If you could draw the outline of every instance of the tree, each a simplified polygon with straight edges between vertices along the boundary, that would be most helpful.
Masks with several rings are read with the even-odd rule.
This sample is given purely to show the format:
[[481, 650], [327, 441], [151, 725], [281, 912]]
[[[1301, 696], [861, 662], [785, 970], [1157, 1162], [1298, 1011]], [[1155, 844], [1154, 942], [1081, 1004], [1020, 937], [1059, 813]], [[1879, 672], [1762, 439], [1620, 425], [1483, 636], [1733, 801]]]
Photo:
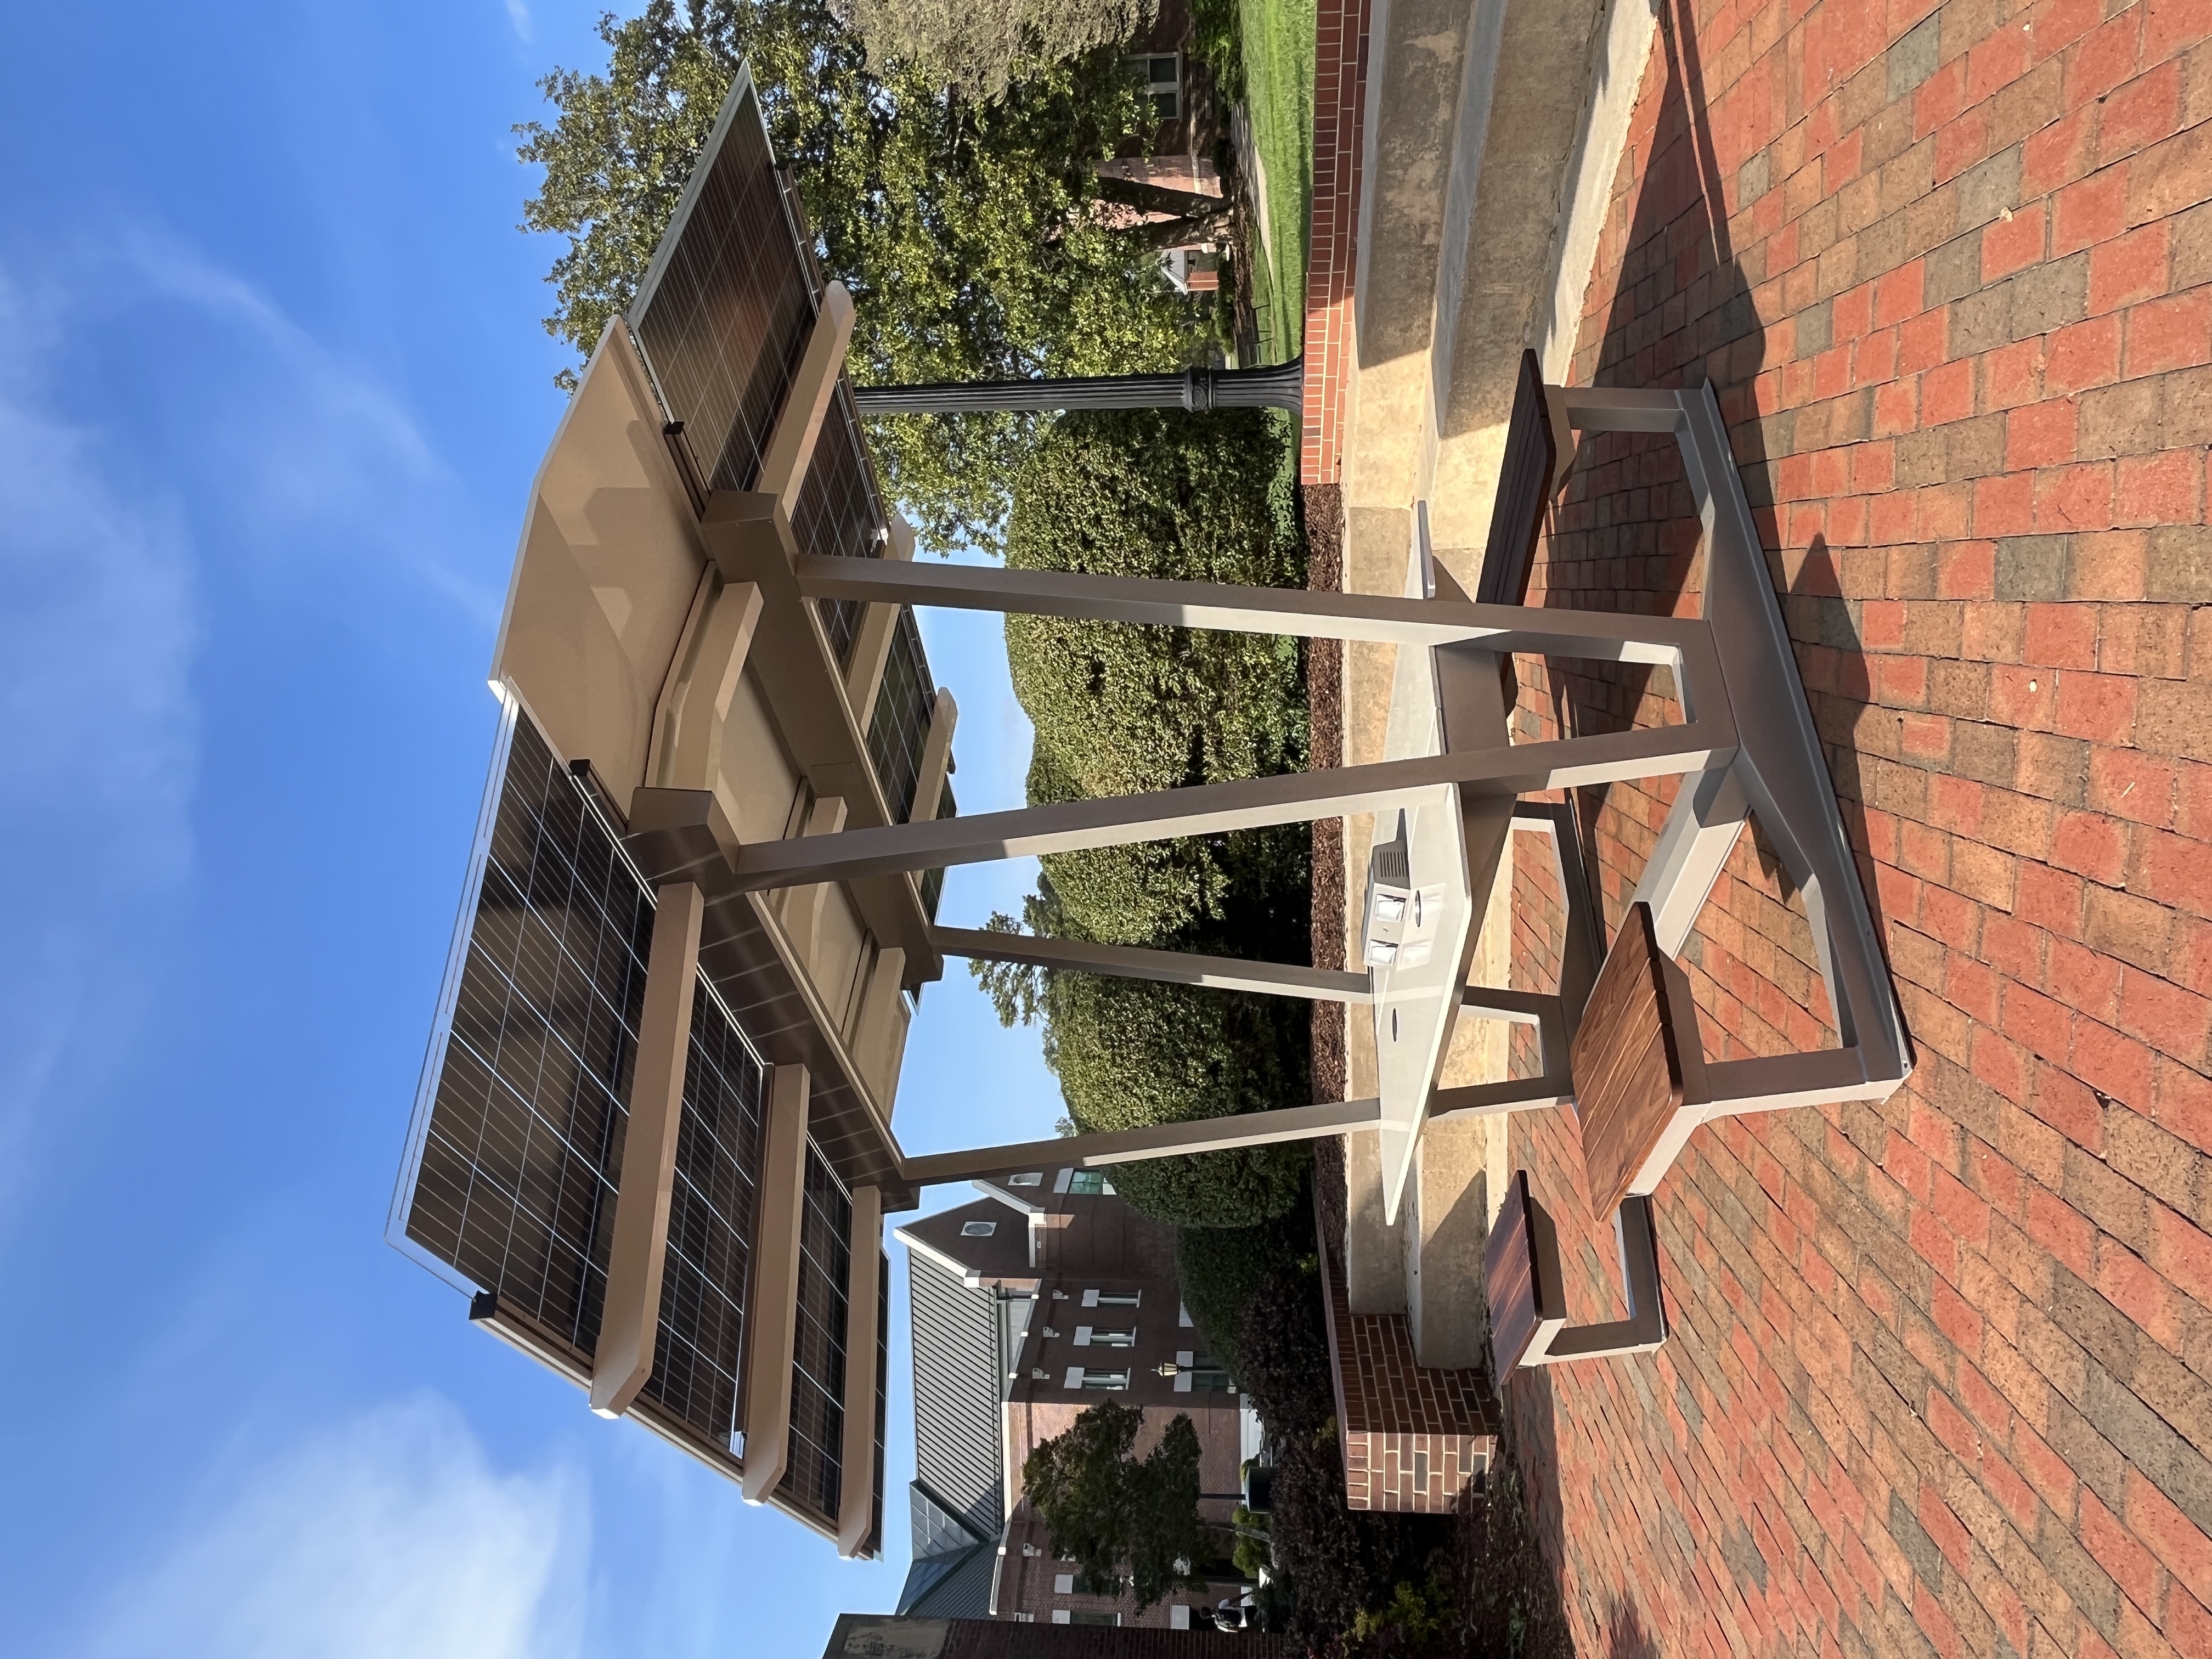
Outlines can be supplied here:
[[1136, 1407], [1109, 1401], [1087, 1409], [1061, 1434], [1038, 1443], [1024, 1464], [1024, 1485], [1029, 1500], [1047, 1522], [1054, 1554], [1078, 1563], [1080, 1585], [1087, 1594], [1117, 1594], [1126, 1577], [1140, 1611], [1178, 1588], [1202, 1588], [1205, 1580], [1193, 1571], [1216, 1547], [1212, 1531], [1199, 1515], [1200, 1447], [1191, 1419], [1180, 1413], [1170, 1422], [1158, 1445], [1139, 1460], [1133, 1453], [1144, 1414]]
[[[1042, 804], [1226, 781], [1303, 769], [1309, 746], [1302, 658], [1295, 641], [1277, 637], [1015, 616], [1005, 625], [1015, 690], [1036, 727], [1028, 798]], [[1275, 586], [1304, 586], [1306, 563], [1292, 505], [1290, 431], [1272, 411], [1182, 412], [1131, 410], [1065, 415], [1045, 429], [1017, 480], [1006, 541], [1007, 562], [1024, 568]], [[1047, 1052], [1078, 1128], [1104, 1130], [1300, 1105], [1310, 1101], [1310, 1011], [1284, 1000], [975, 963], [1005, 1021], [1044, 1019]], [[1284, 960], [1309, 959], [1311, 838], [1303, 824], [1049, 855], [1021, 922], [1038, 935]], [[1161, 1220], [1217, 1227], [1260, 1223], [1295, 1203], [1306, 1158], [1303, 1148], [1268, 1146], [1170, 1158], [1121, 1166], [1115, 1181], [1133, 1205]]]
[[[945, 90], [908, 66], [871, 70], [861, 41], [816, 0], [651, 0], [636, 17], [599, 25], [611, 57], [604, 75], [556, 70], [540, 82], [556, 118], [521, 124], [520, 158], [546, 169], [524, 227], [568, 239], [550, 274], [557, 300], [547, 329], [587, 356], [608, 320], [629, 304], [740, 61], [750, 61], [778, 157], [793, 169], [823, 265], [853, 290], [857, 314], [849, 364], [860, 384], [1172, 369], [1199, 359], [1211, 337], [1209, 314], [1169, 289], [1142, 237], [1109, 229], [1097, 213], [1096, 163], [1151, 130], [1151, 112], [1110, 46], [1037, 69], [988, 105]], [[1026, 453], [1033, 416], [892, 416], [872, 423], [872, 445], [890, 489], [933, 543], [995, 545], [1009, 505], [1006, 486]]]
[[906, 64], [924, 77], [981, 101], [1004, 97], [1010, 82], [1037, 66], [1132, 40], [1157, 14], [1158, 0], [847, 0], [851, 26], [867, 43], [872, 64]]

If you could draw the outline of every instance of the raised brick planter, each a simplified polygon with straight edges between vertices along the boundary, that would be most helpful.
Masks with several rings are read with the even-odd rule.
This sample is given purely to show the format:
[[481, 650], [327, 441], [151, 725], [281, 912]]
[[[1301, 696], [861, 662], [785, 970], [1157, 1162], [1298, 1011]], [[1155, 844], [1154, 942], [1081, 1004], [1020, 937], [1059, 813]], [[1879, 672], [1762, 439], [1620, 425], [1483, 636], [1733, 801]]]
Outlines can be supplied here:
[[1426, 1369], [1418, 1364], [1404, 1316], [1352, 1313], [1341, 1267], [1329, 1250], [1324, 1225], [1320, 1247], [1328, 1294], [1328, 1330], [1349, 1509], [1440, 1514], [1455, 1511], [1468, 1490], [1485, 1482], [1495, 1454], [1497, 1426], [1485, 1376], [1478, 1370]]

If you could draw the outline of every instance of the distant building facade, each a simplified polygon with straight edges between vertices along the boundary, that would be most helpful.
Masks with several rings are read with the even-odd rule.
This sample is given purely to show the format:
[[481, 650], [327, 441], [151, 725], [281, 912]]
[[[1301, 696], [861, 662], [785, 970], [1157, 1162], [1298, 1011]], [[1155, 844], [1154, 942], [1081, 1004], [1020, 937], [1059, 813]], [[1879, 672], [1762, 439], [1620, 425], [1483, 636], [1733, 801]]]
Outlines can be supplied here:
[[[984, 1553], [970, 1553], [981, 1511], [969, 1508], [954, 1532], [944, 1522], [982, 1485], [979, 1476], [988, 1444], [1002, 1504], [988, 1553], [990, 1577], [981, 1614], [1003, 1620], [1181, 1629], [1207, 1624], [1203, 1610], [1234, 1591], [1234, 1583], [1177, 1595], [1139, 1613], [1132, 1597], [1079, 1595], [1073, 1564], [1054, 1558], [1043, 1519], [1024, 1500], [1021, 1469], [1036, 1445], [1065, 1431], [1088, 1407], [1109, 1399], [1139, 1407], [1145, 1418], [1137, 1448], [1148, 1450], [1178, 1413], [1190, 1416], [1200, 1443], [1201, 1514], [1225, 1524], [1237, 1500], [1240, 1468], [1257, 1434], [1227, 1373], [1203, 1347], [1178, 1296], [1171, 1227], [1137, 1214], [1097, 1171], [1043, 1170], [976, 1183], [982, 1197], [897, 1229], [909, 1251], [916, 1411], [915, 1558], [899, 1611], [969, 1618]], [[987, 1431], [972, 1407], [987, 1388], [996, 1392], [996, 1411]]]

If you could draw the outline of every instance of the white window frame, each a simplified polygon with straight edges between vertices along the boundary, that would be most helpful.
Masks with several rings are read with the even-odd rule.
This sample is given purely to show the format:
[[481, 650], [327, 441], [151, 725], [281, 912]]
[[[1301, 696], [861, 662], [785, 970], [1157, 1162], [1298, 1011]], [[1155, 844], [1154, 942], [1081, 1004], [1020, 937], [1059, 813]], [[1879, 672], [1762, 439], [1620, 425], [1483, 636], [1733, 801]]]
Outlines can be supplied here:
[[[1143, 65], [1146, 79], [1140, 83], [1152, 100], [1156, 120], [1165, 123], [1179, 120], [1182, 114], [1182, 97], [1183, 74], [1182, 55], [1178, 52], [1133, 53], [1124, 59], [1128, 66]], [[1163, 82], [1153, 78], [1155, 63], [1163, 58], [1170, 60], [1174, 65], [1171, 82]], [[1164, 95], [1172, 106], [1164, 112], [1160, 106]]]

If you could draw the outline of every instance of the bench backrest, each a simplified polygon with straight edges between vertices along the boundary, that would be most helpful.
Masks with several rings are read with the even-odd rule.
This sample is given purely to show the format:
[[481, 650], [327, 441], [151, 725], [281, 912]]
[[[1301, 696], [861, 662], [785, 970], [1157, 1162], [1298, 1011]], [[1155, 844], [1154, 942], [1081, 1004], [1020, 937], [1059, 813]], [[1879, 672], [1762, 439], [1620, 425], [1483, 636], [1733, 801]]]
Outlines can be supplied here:
[[1523, 352], [1511, 411], [1490, 531], [1476, 596], [1478, 603], [1517, 605], [1524, 601], [1535, 549], [1555, 474], [1558, 453], [1537, 356], [1532, 349]]

